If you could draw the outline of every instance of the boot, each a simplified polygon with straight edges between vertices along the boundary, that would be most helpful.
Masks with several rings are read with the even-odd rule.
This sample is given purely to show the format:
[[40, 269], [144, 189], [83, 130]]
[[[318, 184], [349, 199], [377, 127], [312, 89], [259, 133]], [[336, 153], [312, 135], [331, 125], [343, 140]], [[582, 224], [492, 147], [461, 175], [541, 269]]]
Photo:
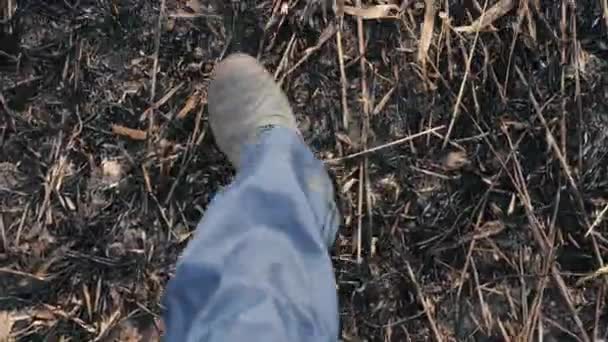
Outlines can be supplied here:
[[209, 120], [216, 143], [220, 149], [238, 171], [242, 147], [248, 143], [254, 143], [259, 133], [264, 129], [276, 126], [292, 129], [297, 132], [297, 123], [287, 98], [273, 78], [254, 58], [243, 54], [233, 54], [220, 63], [215, 70], [215, 76], [209, 87], [208, 95], [209, 115]]

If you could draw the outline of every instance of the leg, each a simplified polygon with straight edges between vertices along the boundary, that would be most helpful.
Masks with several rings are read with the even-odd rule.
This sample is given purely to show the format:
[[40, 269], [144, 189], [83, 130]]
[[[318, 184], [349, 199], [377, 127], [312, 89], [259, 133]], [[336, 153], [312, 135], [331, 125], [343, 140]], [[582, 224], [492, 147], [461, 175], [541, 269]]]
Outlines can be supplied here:
[[[337, 227], [338, 215], [333, 199], [332, 185], [321, 162], [315, 159], [294, 128], [289, 120], [276, 123], [266, 120], [256, 120], [255, 133], [247, 135], [242, 147], [226, 146], [216, 123], [214, 130], [219, 145], [238, 167], [236, 181], [211, 204], [178, 265], [176, 276], [170, 283], [165, 297], [167, 341], [336, 341], [338, 336], [338, 321], [336, 291], [330, 259], [327, 250], [333, 242]], [[261, 106], [266, 114], [274, 112], [263, 105], [250, 109], [255, 112]], [[221, 65], [215, 82], [220, 84], [222, 76]], [[210, 104], [211, 116], [217, 114], [217, 107]], [[240, 77], [245, 72], [231, 71]], [[245, 87], [246, 80], [237, 87]], [[216, 98], [222, 94], [212, 93]]]

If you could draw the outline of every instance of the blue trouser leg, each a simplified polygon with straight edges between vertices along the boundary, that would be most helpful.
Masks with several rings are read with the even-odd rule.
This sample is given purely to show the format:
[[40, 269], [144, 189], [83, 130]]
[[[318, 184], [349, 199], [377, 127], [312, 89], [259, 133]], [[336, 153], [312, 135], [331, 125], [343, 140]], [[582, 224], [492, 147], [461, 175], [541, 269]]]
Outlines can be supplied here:
[[338, 224], [338, 215], [333, 197], [333, 187], [322, 163], [315, 158], [295, 132], [277, 126], [262, 133], [256, 144], [246, 146], [242, 154], [242, 166], [233, 184], [213, 201], [178, 264], [175, 277], [170, 282], [163, 301], [167, 309], [165, 317], [166, 341], [262, 341], [266, 342], [277, 341], [336, 341], [338, 336], [338, 321], [336, 288], [328, 248], [333, 243]]

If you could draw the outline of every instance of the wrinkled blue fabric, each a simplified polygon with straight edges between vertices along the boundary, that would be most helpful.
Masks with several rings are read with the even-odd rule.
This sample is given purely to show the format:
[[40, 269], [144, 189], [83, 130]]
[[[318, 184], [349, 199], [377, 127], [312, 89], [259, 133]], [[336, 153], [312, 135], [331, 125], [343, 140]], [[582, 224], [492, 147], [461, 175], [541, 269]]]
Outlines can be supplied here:
[[338, 225], [338, 215], [333, 196], [333, 186], [322, 163], [317, 160], [295, 132], [285, 128], [275, 127], [262, 133], [255, 144], [245, 146], [242, 155], [242, 165], [233, 184], [213, 200], [178, 264], [175, 276], [169, 283], [164, 299], [165, 313], [166, 341], [219, 341], [224, 342], [241, 341], [336, 341], [338, 337], [338, 320], [336, 288], [328, 249], [333, 243]]

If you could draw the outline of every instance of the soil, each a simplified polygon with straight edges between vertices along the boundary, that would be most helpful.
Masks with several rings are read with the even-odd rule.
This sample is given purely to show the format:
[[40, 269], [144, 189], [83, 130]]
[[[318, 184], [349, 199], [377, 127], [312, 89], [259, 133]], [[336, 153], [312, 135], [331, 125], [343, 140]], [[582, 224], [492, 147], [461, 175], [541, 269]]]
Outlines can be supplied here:
[[[231, 181], [234, 172], [217, 148], [207, 124], [206, 91], [216, 62], [235, 51], [253, 54], [274, 73], [291, 100], [305, 138], [334, 177], [344, 220], [332, 254], [340, 299], [341, 341], [599, 341], [608, 338], [607, 274], [603, 259], [608, 257], [608, 13], [600, 1], [491, 0], [401, 1], [362, 1], [364, 6], [393, 5], [393, 17], [358, 21], [348, 0], [343, 8], [318, 1], [75, 0], [0, 0], [0, 339], [26, 341], [122, 341], [155, 340], [162, 334], [161, 295], [179, 256], [213, 196]], [[497, 5], [506, 10], [496, 16]]]

